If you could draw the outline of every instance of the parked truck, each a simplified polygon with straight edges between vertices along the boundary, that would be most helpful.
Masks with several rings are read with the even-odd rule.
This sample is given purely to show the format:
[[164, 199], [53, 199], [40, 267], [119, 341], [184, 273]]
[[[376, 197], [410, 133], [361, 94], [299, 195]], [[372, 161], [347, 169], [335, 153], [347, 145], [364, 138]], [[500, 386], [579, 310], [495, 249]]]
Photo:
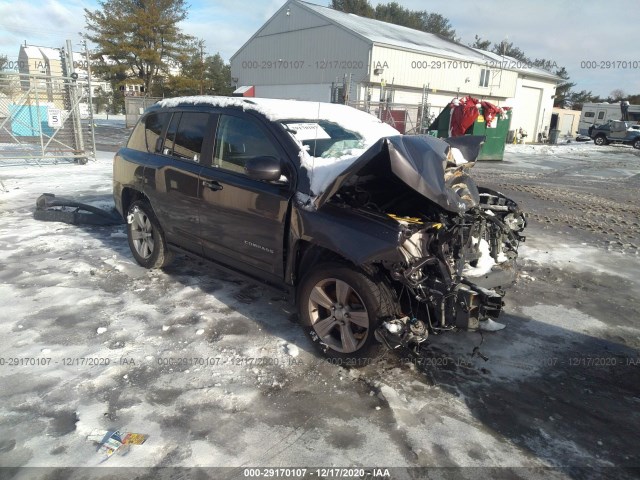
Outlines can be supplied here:
[[[623, 120], [622, 115], [621, 107], [619, 103], [584, 103], [578, 127], [578, 135], [589, 135], [589, 128], [594, 125], [604, 125], [612, 121], [618, 121]], [[636, 124], [640, 123], [640, 105], [629, 105], [628, 110], [628, 118], [625, 120], [632, 124]]]

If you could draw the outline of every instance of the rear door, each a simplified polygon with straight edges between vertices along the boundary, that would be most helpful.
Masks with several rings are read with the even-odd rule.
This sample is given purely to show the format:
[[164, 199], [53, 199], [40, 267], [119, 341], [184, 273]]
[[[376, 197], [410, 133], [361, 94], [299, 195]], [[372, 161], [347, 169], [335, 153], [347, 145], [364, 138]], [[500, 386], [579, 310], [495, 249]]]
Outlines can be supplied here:
[[[267, 279], [282, 281], [284, 272], [284, 239], [289, 202], [292, 195], [293, 169], [287, 169], [289, 160], [276, 135], [260, 120], [246, 113], [234, 111], [220, 114], [217, 124], [215, 145], [211, 163], [203, 167], [200, 176], [201, 194], [200, 229], [205, 256], [243, 271]], [[257, 181], [250, 178], [244, 173], [244, 165], [248, 158], [271, 156], [281, 160], [289, 178], [276, 182]]]
[[207, 112], [175, 111], [149, 115], [147, 131], [147, 146], [153, 154], [152, 159], [145, 170], [145, 191], [164, 231], [167, 241], [190, 251], [201, 254], [202, 248], [199, 236], [198, 212], [199, 206], [201, 159], [207, 148], [211, 148], [205, 141], [207, 130], [213, 131], [212, 116]]

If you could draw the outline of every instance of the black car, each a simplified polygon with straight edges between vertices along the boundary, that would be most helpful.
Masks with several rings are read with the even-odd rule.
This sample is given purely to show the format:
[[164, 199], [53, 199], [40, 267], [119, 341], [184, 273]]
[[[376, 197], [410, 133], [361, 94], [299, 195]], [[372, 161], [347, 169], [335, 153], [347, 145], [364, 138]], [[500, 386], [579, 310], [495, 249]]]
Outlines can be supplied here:
[[482, 138], [470, 137], [442, 140], [426, 136], [404, 136], [372, 115], [342, 105], [278, 100], [213, 97], [189, 97], [165, 100], [150, 108], [140, 119], [127, 144], [115, 155], [113, 183], [116, 208], [127, 219], [129, 244], [136, 262], [150, 269], [166, 266], [175, 250], [202, 257], [285, 292], [296, 305], [305, 330], [327, 356], [353, 360], [366, 357], [378, 341], [391, 348], [401, 345], [418, 353], [429, 335], [454, 330], [495, 329], [502, 305], [503, 289], [515, 279], [515, 260], [525, 220], [517, 205], [500, 193], [476, 186], [466, 172], [479, 152]]

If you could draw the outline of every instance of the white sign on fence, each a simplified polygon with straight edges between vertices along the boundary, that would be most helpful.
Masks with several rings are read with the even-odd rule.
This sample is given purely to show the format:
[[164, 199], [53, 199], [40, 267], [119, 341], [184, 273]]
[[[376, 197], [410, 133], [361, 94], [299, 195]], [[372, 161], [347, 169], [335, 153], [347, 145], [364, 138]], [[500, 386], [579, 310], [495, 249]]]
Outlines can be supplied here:
[[63, 126], [62, 115], [61, 109], [53, 108], [48, 108], [48, 126], [51, 128], [59, 128]]

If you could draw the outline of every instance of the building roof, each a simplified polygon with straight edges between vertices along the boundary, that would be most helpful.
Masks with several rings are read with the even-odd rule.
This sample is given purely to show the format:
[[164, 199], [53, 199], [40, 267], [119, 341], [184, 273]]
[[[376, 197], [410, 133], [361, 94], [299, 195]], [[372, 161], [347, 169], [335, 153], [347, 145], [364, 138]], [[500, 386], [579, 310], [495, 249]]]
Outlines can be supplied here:
[[37, 46], [33, 45], [21, 45], [21, 49], [23, 49], [28, 57], [31, 58], [51, 60], [61, 60], [61, 53], [60, 49], [54, 48]]
[[503, 61], [499, 65], [506, 65], [505, 70], [512, 70], [520, 73], [543, 77], [560, 82], [561, 78], [542, 69], [524, 66], [524, 68], [516, 68], [521, 62], [510, 57], [506, 57], [490, 52], [473, 48], [437, 35], [385, 22], [335, 10], [330, 8], [298, 0], [292, 0], [297, 4], [321, 16], [332, 23], [344, 28], [364, 39], [374, 44], [391, 46], [449, 58], [456, 60], [478, 63]]

